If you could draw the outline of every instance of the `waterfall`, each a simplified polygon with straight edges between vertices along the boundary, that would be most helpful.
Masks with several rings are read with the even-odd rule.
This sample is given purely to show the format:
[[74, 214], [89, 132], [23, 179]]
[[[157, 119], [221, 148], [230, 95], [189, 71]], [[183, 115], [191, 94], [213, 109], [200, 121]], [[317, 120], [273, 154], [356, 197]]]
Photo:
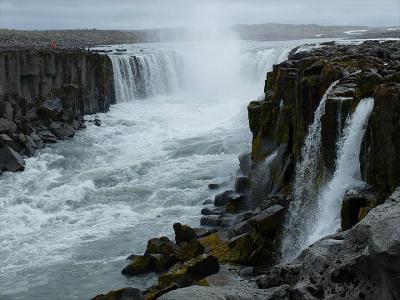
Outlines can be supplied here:
[[126, 54], [111, 54], [110, 56], [113, 66], [116, 97], [117, 102], [126, 102], [131, 101], [136, 98], [142, 98], [162, 94], [168, 94], [177, 91], [183, 84], [185, 76], [185, 67], [183, 57], [177, 52], [170, 50], [166, 50], [157, 52]]
[[336, 232], [340, 227], [340, 214], [341, 202], [346, 190], [362, 184], [360, 170], [359, 155], [362, 141], [368, 120], [373, 108], [374, 102], [372, 98], [363, 99], [358, 105], [354, 113], [348, 117], [342, 134], [338, 134], [336, 167], [333, 176], [326, 184], [318, 177], [323, 175], [320, 164], [321, 118], [324, 113], [327, 96], [337, 82], [328, 89], [314, 115], [314, 121], [310, 128], [302, 150], [302, 160], [298, 163], [292, 202], [290, 208], [281, 249], [282, 261], [289, 261], [298, 255], [302, 249], [326, 235]]
[[341, 201], [344, 195], [347, 190], [363, 184], [361, 177], [359, 157], [362, 142], [368, 121], [374, 105], [374, 100], [371, 98], [366, 98], [360, 102], [351, 117], [347, 120], [342, 139], [338, 143], [338, 149], [336, 168], [333, 178], [328, 183], [322, 190], [318, 202], [318, 216], [317, 220], [313, 225], [306, 243], [308, 245], [314, 242], [324, 236], [336, 232], [340, 227], [340, 217]]
[[[271, 167], [274, 161], [277, 156], [278, 152], [279, 151], [275, 150], [263, 161], [257, 164], [252, 171], [251, 182], [251, 187], [250, 189], [251, 193], [252, 203], [256, 204], [260, 203], [260, 201], [264, 200], [264, 196], [268, 194], [271, 188], [271, 181], [272, 171]], [[255, 206], [257, 205], [252, 205]]]
[[289, 210], [284, 236], [282, 243], [282, 254], [284, 259], [290, 259], [296, 256], [301, 249], [301, 245], [307, 236], [307, 231], [313, 221], [317, 207], [315, 199], [317, 198], [321, 178], [323, 175], [323, 170], [320, 165], [320, 160], [321, 154], [320, 150], [321, 146], [321, 119], [325, 112], [326, 102], [329, 94], [338, 83], [339, 80], [332, 83], [323, 96], [314, 114], [314, 118], [313, 122], [309, 127], [308, 134], [305, 139], [300, 160], [296, 167], [296, 171], [294, 187], [291, 204]]

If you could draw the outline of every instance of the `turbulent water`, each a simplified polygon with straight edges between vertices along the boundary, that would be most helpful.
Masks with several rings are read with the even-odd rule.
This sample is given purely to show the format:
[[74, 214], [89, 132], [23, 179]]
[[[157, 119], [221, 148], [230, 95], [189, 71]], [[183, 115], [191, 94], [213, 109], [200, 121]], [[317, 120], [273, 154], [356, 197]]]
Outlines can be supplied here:
[[[4, 173], [0, 178], [0, 299], [87, 299], [99, 293], [129, 285], [144, 288], [154, 282], [153, 274], [126, 279], [119, 272], [125, 265], [127, 255], [144, 251], [147, 240], [152, 237], [172, 234], [172, 224], [177, 221], [197, 226], [202, 202], [212, 196], [207, 188], [209, 182], [229, 182], [237, 171], [237, 155], [249, 149], [251, 139], [247, 124], [246, 104], [263, 90], [265, 73], [275, 63], [284, 58], [300, 41], [275, 43], [202, 43], [123, 45], [106, 49], [115, 49], [111, 55], [115, 72], [117, 104], [111, 107], [110, 112], [97, 115], [102, 121], [101, 128], [87, 122], [88, 129], [78, 132], [73, 140], [60, 142], [37, 152], [34, 158], [28, 158], [25, 173]], [[119, 52], [115, 48], [128, 49]]]

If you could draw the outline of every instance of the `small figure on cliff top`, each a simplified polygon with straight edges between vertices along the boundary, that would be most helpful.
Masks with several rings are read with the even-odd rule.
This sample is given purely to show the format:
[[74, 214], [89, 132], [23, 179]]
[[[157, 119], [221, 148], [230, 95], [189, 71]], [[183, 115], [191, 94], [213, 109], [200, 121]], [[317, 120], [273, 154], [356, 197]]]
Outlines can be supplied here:
[[51, 45], [49, 46], [53, 49], [56, 49], [57, 47], [56, 42], [55, 41], [51, 41]]

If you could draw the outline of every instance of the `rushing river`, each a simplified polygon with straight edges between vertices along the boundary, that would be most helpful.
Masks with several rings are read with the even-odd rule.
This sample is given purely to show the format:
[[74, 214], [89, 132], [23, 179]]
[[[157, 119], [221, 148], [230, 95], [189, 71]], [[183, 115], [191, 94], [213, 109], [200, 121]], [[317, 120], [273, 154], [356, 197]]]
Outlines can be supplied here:
[[[111, 53], [115, 72], [119, 61], [136, 55], [144, 63], [139, 76], [142, 83], [136, 87], [127, 87], [128, 82], [122, 73], [116, 74], [118, 103], [112, 106], [108, 113], [98, 115], [103, 124], [99, 128], [88, 122], [87, 129], [78, 132], [74, 139], [57, 143], [37, 152], [35, 156], [26, 160], [26, 171], [21, 173], [4, 173], [0, 178], [0, 299], [88, 299], [100, 293], [130, 285], [143, 289], [154, 282], [155, 276], [151, 274], [128, 279], [120, 274], [129, 254], [144, 252], [148, 238], [173, 234], [172, 224], [178, 221], [198, 226], [200, 209], [204, 200], [213, 196], [206, 186], [211, 182], [230, 183], [238, 171], [238, 155], [250, 149], [251, 138], [247, 123], [247, 103], [262, 93], [265, 75], [272, 65], [284, 59], [293, 47], [304, 42], [225, 42], [218, 45], [203, 43], [124, 45], [105, 49], [128, 48], [127, 52]], [[150, 73], [144, 77], [145, 66]], [[175, 63], [165, 58], [166, 53]], [[95, 116], [87, 116], [88, 121]]]

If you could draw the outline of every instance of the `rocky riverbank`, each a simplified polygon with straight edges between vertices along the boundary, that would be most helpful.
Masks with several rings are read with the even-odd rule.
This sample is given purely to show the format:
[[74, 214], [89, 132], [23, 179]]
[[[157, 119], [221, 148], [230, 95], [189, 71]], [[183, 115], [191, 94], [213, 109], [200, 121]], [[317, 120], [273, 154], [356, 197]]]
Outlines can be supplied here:
[[23, 171], [25, 166], [23, 156], [34, 156], [35, 150], [57, 141], [72, 138], [77, 130], [85, 127], [83, 116], [87, 114], [93, 114], [97, 112], [105, 112], [115, 100], [114, 93], [112, 64], [108, 57], [85, 50], [45, 50], [12, 49], [0, 51], [0, 171]]
[[[227, 299], [233, 297], [239, 299], [399, 299], [400, 266], [396, 262], [400, 257], [400, 202], [399, 191], [400, 141], [399, 115], [400, 109], [400, 43], [396, 41], [368, 41], [358, 45], [340, 45], [328, 43], [309, 51], [292, 51], [288, 60], [277, 65], [268, 74], [265, 86], [265, 99], [251, 102], [248, 107], [250, 129], [253, 134], [252, 152], [239, 157], [242, 176], [238, 177], [233, 190], [224, 191], [216, 195], [214, 201], [206, 201], [201, 223], [206, 229], [194, 229], [178, 223], [174, 225], [175, 242], [165, 237], [150, 239], [145, 254], [128, 257], [130, 261], [122, 273], [129, 276], [150, 272], [159, 272], [158, 284], [143, 291], [128, 288], [98, 296], [95, 300], [118, 299]], [[287, 214], [296, 177], [296, 166], [301, 157], [304, 141], [322, 97], [331, 85], [331, 89], [326, 96], [326, 108], [321, 120], [321, 146], [315, 185], [321, 185], [334, 172], [336, 159], [336, 143], [349, 114], [353, 112], [362, 99], [373, 97], [375, 102], [359, 155], [363, 187], [346, 192], [342, 202], [341, 217], [342, 231], [323, 238], [304, 250], [295, 260], [288, 263], [280, 263], [280, 248], [284, 231], [285, 218], [294, 217]], [[232, 264], [236, 266], [236, 279], [213, 281], [218, 271]], [[209, 189], [219, 189], [218, 185], [210, 184]]]

